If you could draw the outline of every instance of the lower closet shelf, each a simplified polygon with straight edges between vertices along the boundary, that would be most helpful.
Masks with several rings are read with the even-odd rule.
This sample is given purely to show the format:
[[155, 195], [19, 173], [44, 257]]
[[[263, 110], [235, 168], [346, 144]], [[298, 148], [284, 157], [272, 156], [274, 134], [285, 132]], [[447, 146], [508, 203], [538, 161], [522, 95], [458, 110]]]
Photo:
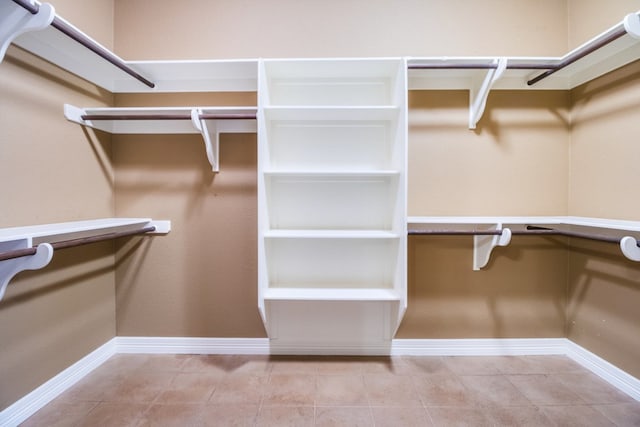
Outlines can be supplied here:
[[304, 301], [308, 300], [323, 301], [399, 301], [399, 296], [392, 289], [377, 288], [300, 288], [282, 287], [276, 288], [272, 287], [265, 291], [264, 299], [268, 301], [292, 301], [297, 300]]

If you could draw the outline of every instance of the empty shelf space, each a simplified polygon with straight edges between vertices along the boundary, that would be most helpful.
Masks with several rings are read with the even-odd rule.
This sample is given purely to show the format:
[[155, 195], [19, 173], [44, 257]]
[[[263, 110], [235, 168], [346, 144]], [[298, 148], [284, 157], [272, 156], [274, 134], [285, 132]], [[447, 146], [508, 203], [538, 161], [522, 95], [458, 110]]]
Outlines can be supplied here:
[[397, 189], [399, 180], [396, 175], [382, 175], [366, 176], [337, 174], [337, 175], [284, 176], [278, 175], [265, 177], [267, 206], [270, 228], [275, 229], [391, 229], [397, 212]]
[[336, 288], [348, 283], [350, 288], [392, 288], [398, 273], [397, 269], [402, 267], [398, 259], [401, 252], [400, 243], [403, 239], [384, 237], [383, 238], [363, 237], [357, 238], [318, 238], [314, 237], [270, 238], [265, 239], [264, 248], [267, 261], [266, 270], [270, 284], [277, 284], [283, 287], [298, 287], [303, 283], [312, 288]]
[[307, 300], [326, 301], [397, 301], [401, 298], [392, 290], [388, 289], [366, 288], [350, 288], [346, 284], [345, 287], [328, 289], [324, 288], [277, 288], [271, 287], [265, 291], [264, 299], [268, 301], [293, 301], [298, 300], [303, 301]]
[[292, 118], [268, 120], [265, 126], [266, 131], [265, 138], [268, 147], [266, 163], [272, 168], [278, 170], [307, 170], [314, 171], [326, 169], [339, 170], [365, 170], [404, 169], [404, 158], [399, 136], [398, 119], [372, 120], [355, 119], [347, 120], [343, 116], [332, 120], [297, 120]]
[[371, 60], [363, 59], [327, 60], [318, 59], [314, 60], [264, 60], [264, 78], [261, 85], [266, 104], [275, 105], [393, 105], [403, 98], [404, 85], [402, 76], [404, 72], [404, 61], [400, 59], [383, 59]]

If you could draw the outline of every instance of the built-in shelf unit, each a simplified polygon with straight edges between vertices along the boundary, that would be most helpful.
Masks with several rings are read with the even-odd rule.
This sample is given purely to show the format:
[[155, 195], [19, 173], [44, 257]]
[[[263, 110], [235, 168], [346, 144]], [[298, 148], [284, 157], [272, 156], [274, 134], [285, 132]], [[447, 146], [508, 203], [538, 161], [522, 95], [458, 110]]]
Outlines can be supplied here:
[[389, 345], [406, 307], [406, 140], [407, 136], [406, 101], [406, 65], [403, 59], [339, 59], [265, 60], [260, 63], [258, 125], [259, 151], [259, 307], [275, 352], [304, 352], [306, 344], [317, 350], [322, 344], [330, 353], [333, 345], [353, 344], [353, 351], [359, 353]]

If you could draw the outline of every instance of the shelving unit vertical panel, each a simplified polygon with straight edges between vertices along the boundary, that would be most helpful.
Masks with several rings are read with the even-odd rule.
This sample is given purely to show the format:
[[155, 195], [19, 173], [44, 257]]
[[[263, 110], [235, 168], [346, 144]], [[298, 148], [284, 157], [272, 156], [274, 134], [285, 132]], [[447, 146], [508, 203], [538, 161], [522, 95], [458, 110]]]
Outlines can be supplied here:
[[264, 106], [269, 104], [268, 86], [266, 83], [264, 60], [260, 59], [258, 62], [258, 78], [257, 141], [258, 160], [257, 165], [257, 177], [258, 229], [258, 308], [264, 324], [267, 328], [267, 316], [265, 304], [265, 294], [269, 281], [268, 275], [265, 242], [264, 236], [269, 227], [269, 213], [267, 207], [267, 203], [265, 175], [265, 165], [270, 164], [270, 151], [268, 147], [267, 130], [268, 122], [265, 116], [265, 111]]

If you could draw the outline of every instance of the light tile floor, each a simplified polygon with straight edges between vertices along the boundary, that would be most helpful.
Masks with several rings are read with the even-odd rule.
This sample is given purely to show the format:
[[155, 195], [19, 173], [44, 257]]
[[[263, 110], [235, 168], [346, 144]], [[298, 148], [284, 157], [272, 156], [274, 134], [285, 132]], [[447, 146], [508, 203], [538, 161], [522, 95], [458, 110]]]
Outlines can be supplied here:
[[484, 357], [302, 357], [171, 355], [116, 355], [26, 421], [23, 426], [392, 426], [640, 426], [640, 404], [564, 356]]

